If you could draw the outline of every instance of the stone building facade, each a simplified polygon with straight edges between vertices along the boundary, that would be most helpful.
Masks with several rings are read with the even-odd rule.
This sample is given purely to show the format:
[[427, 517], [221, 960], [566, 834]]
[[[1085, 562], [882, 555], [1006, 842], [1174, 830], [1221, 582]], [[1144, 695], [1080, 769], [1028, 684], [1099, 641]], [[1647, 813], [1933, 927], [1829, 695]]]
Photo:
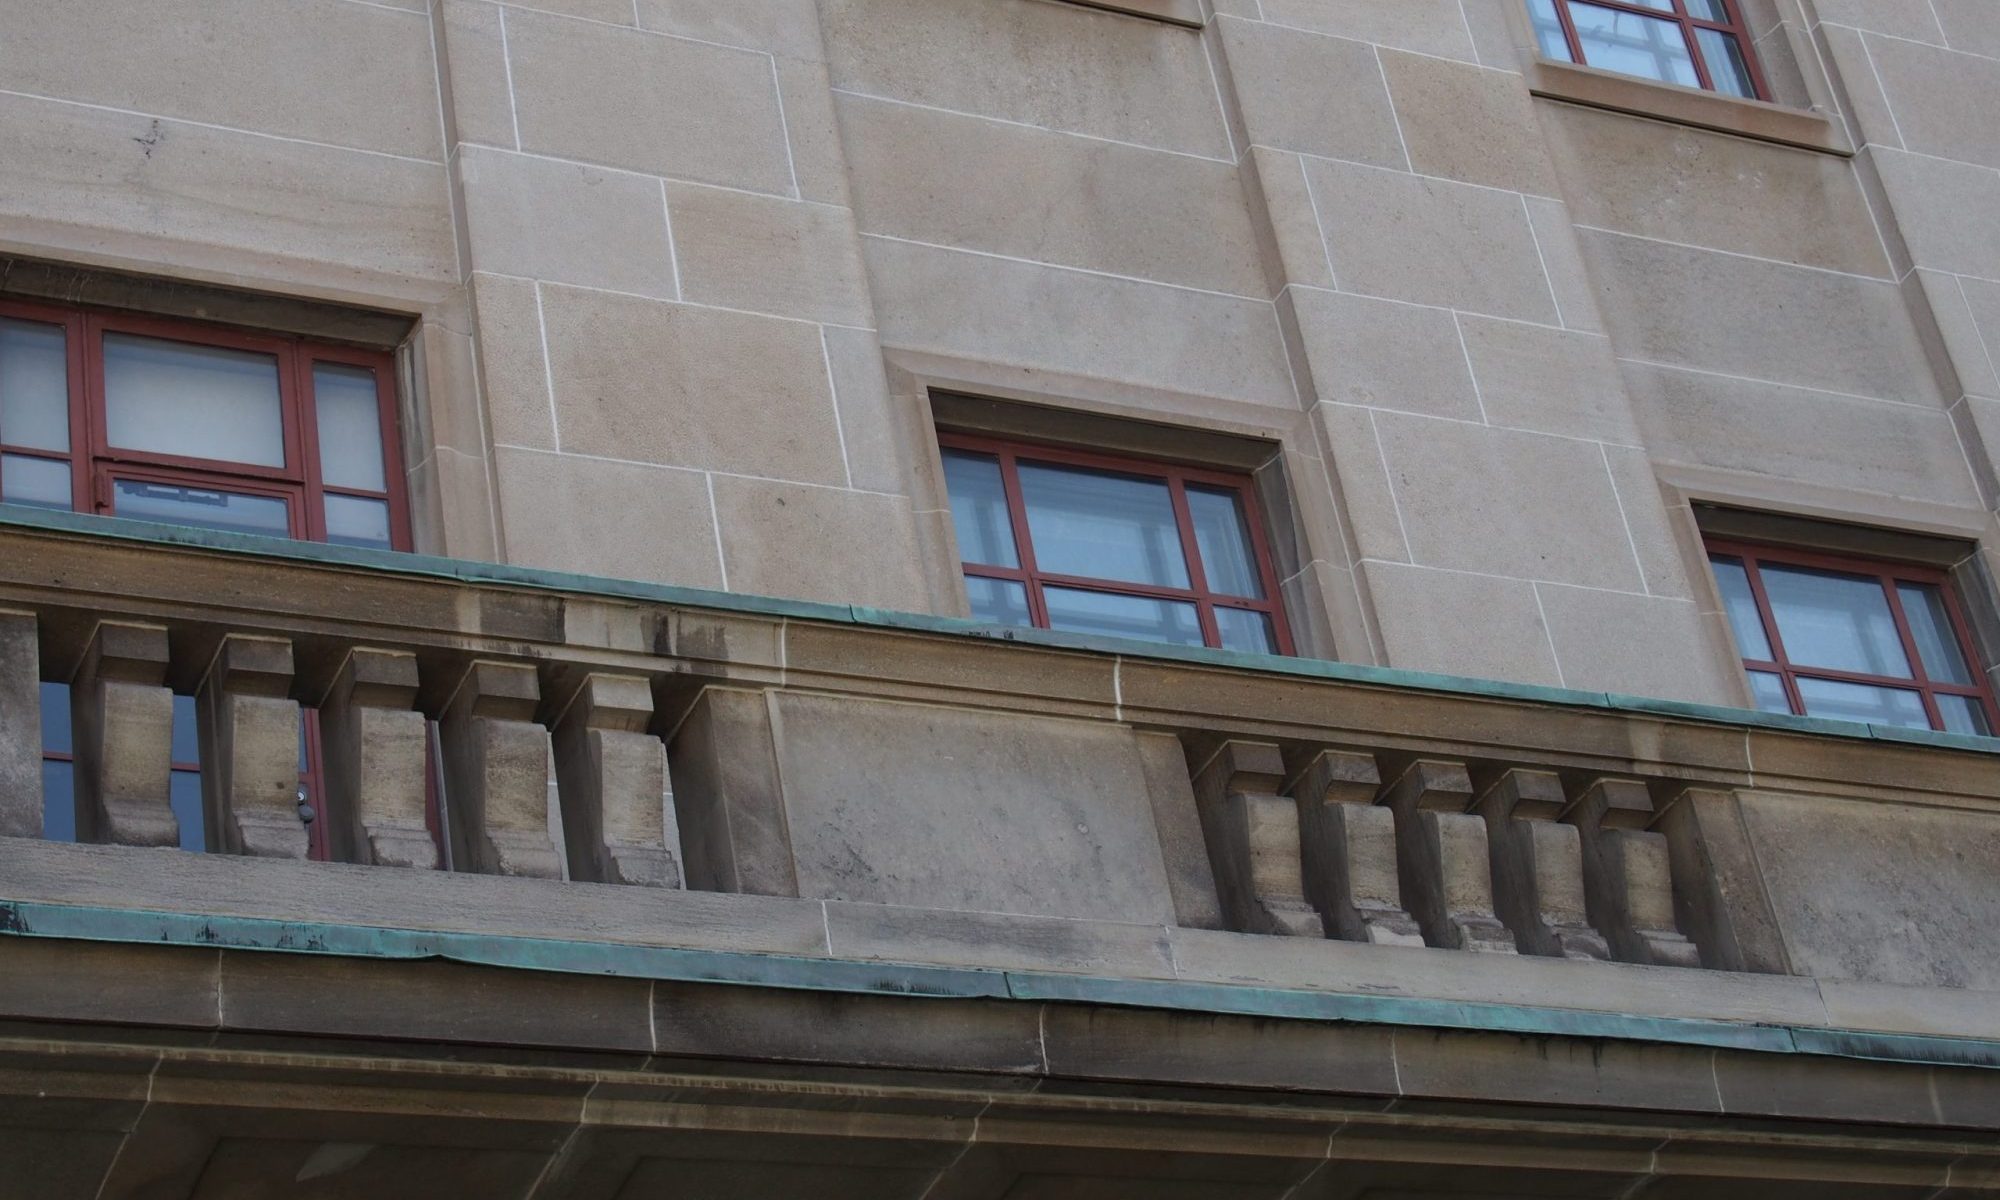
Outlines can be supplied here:
[[0, 0], [0, 1197], [1337, 1197], [1952, 1198], [2000, 1195], [2000, 525], [2000, 2], [1975, 0]]

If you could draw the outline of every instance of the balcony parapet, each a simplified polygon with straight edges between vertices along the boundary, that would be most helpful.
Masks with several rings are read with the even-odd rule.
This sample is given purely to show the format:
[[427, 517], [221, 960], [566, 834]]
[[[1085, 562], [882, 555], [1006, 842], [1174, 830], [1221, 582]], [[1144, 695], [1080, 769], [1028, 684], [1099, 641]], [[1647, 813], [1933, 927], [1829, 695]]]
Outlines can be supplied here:
[[[519, 935], [523, 907], [579, 896], [565, 940], [714, 945], [788, 905], [780, 927], [820, 926], [811, 946], [746, 941], [747, 953], [830, 953], [837, 912], [878, 930], [846, 945], [855, 959], [1140, 979], [1181, 976], [1187, 958], [1235, 961], [1212, 976], [1349, 992], [1357, 969], [1487, 978], [1476, 960], [1513, 959], [1556, 1008], [1618, 1010], [1626, 981], [1733, 971], [1751, 988], [1827, 982], [1915, 989], [2000, 989], [1999, 742], [1345, 665], [1070, 637], [931, 618], [55, 514], [0, 512], [0, 836], [41, 836], [35, 680], [71, 684], [79, 826], [92, 849], [0, 843], [18, 869], [0, 880], [0, 901]], [[207, 845], [197, 898], [158, 848], [176, 844], [163, 719], [175, 693], [199, 697]], [[326, 766], [327, 864], [306, 861], [308, 837], [284, 780], [305, 710], [317, 710]], [[1706, 974], [1677, 1010], [1693, 1020], [1727, 994]], [[519, 889], [520, 904], [494, 905], [494, 887]]]

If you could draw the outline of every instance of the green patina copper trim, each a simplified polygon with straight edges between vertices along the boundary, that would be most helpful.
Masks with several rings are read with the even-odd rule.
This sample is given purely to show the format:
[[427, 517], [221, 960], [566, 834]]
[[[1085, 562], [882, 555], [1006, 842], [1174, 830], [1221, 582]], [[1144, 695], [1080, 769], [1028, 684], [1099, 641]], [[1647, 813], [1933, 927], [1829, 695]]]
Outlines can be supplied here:
[[1126, 639], [1066, 634], [854, 605], [836, 605], [690, 588], [476, 561], [323, 544], [0, 504], [0, 528], [11, 527], [421, 577], [790, 618], [971, 637], [1133, 658], [1445, 693], [1671, 717], [1702, 722], [2000, 754], [2000, 739], [1896, 728], [1616, 694], [1547, 687], [1321, 660], [1170, 646]]
[[1176, 981], [1125, 979], [1043, 972], [940, 966], [429, 931], [0, 900], [0, 936], [310, 954], [393, 960], [443, 960], [509, 969], [857, 994], [1074, 1003], [1211, 1014], [1542, 1036], [1616, 1040], [1916, 1064], [2000, 1069], [2000, 1041], [1884, 1034], [1842, 1029], [1654, 1017], [1525, 1006]]

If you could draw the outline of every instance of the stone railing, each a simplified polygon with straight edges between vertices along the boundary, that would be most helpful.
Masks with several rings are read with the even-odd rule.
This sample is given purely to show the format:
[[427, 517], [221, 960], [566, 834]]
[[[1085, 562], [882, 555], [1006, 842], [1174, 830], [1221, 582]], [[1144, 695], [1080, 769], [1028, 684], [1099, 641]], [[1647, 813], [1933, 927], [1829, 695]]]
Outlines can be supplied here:
[[[1914, 968], [1907, 950], [1850, 952], [1824, 914], [1877, 901], [1841, 890], [1856, 852], [1921, 875], [1937, 840], [1993, 838], [2000, 779], [1988, 742], [1308, 662], [1097, 643], [932, 619], [57, 516], [5, 514], [0, 527], [0, 836], [41, 837], [39, 680], [69, 684], [78, 840], [146, 848], [181, 843], [168, 793], [173, 695], [196, 698], [208, 849], [220, 855], [303, 860], [319, 821], [328, 858], [394, 871], [433, 870], [978, 913], [1723, 970], [1806, 974], [1846, 952], [1859, 977], [1922, 983], [1927, 970], [1986, 985], [1995, 954], [1934, 941]], [[324, 795], [301, 806], [297, 750], [307, 713], [317, 713]]]

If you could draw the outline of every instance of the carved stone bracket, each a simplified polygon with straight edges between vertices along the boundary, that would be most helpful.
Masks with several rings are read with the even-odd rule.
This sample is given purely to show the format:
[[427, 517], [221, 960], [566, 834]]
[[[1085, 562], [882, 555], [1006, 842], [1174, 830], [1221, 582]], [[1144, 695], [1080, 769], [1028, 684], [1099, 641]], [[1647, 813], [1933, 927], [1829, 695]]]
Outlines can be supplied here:
[[1496, 911], [1516, 936], [1519, 948], [1525, 953], [1583, 959], [1609, 959], [1608, 942], [1589, 923], [1578, 829], [1555, 820], [1569, 804], [1559, 777], [1551, 772], [1515, 768], [1502, 771], [1480, 794], [1473, 808], [1485, 820], [1493, 875]]
[[677, 827], [669, 811], [665, 747], [649, 730], [654, 707], [650, 681], [646, 677], [600, 673], [587, 674], [554, 730], [553, 739], [571, 878], [648, 886], [681, 887]]
[[71, 688], [72, 719], [75, 736], [77, 839], [127, 845], [172, 847], [180, 845], [180, 829], [170, 803], [173, 696], [164, 684], [169, 664], [168, 630], [155, 624], [103, 621], [94, 628]]
[[419, 686], [418, 661], [413, 653], [357, 646], [345, 657], [319, 710], [326, 782], [330, 848], [337, 860], [434, 870], [440, 863], [439, 849], [426, 823], [428, 742], [425, 717], [414, 709]]
[[469, 665], [440, 718], [451, 839], [457, 867], [484, 873], [559, 878], [562, 867], [548, 828], [549, 741], [547, 731], [533, 720], [540, 700], [536, 669], [527, 665], [480, 659]]
[[1577, 828], [1581, 841], [1586, 899], [1592, 923], [1605, 937], [1615, 955], [1624, 961], [1680, 966], [1699, 966], [1698, 948], [1677, 929], [1668, 842], [1664, 835], [1645, 830], [1655, 816], [1648, 787], [1636, 780], [1597, 779], [1574, 790], [1572, 803], [1561, 819]]
[[1402, 906], [1394, 816], [1388, 809], [1373, 805], [1380, 788], [1379, 771], [1373, 755], [1324, 749], [1311, 757], [1290, 786], [1300, 820], [1304, 890], [1331, 934], [1345, 940], [1391, 945], [1424, 945], [1418, 924]]
[[1398, 863], [1404, 902], [1432, 946], [1495, 953], [1516, 953], [1515, 938], [1494, 912], [1491, 865], [1484, 820], [1464, 811], [1473, 795], [1467, 770], [1459, 763], [1422, 759], [1412, 762], [1383, 791], [1379, 802], [1393, 812], [1397, 831]]
[[308, 853], [310, 833], [301, 818], [299, 778], [300, 708], [290, 695], [294, 672], [292, 644], [286, 639], [237, 634], [224, 637], [197, 692], [197, 717], [203, 767], [202, 788], [211, 841], [223, 852], [303, 860]]
[[1295, 801], [1278, 793], [1285, 776], [1282, 753], [1276, 745], [1230, 739], [1221, 743], [1193, 772], [1195, 796], [1209, 848], [1224, 915], [1230, 927], [1244, 932], [1316, 937], [1326, 935], [1321, 916], [1307, 900], [1303, 882], [1299, 809]]

